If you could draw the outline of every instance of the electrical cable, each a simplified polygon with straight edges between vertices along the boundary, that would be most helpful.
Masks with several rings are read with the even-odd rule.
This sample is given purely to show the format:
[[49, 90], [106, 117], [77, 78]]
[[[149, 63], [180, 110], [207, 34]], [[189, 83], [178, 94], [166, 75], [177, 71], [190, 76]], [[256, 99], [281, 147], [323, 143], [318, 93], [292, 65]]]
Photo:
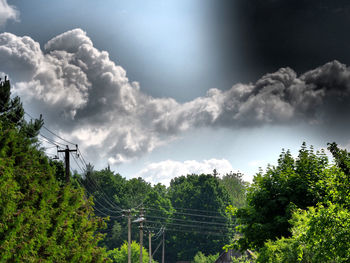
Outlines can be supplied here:
[[[228, 220], [227, 219], [226, 217], [210, 216], [208, 215], [194, 214], [188, 213], [176, 212], [176, 211], [172, 213], [174, 214], [186, 215], [190, 216], [199, 217], [212, 218], [224, 220]], [[163, 210], [151, 208], [144, 208], [147, 210], [161, 211]]]
[[[212, 232], [192, 230], [175, 229], [171, 228], [166, 228], [166, 231], [178, 232], [191, 233], [195, 233], [209, 235], [224, 237], [228, 237], [227, 236], [223, 234], [222, 236], [220, 233], [216, 232]], [[150, 228], [156, 228], [151, 226], [150, 226]]]
[[[50, 133], [63, 141], [65, 141], [65, 142], [73, 145], [77, 145], [63, 138], [55, 133], [49, 129], [44, 125], [42, 127]], [[25, 111], [23, 112], [31, 118], [31, 119], [35, 119], [34, 117]]]
[[[223, 228], [213, 227], [210, 228], [206, 226], [192, 225], [182, 224], [174, 223], [170, 223], [168, 222], [165, 224], [175, 226], [188, 227], [202, 229], [207, 230], [218, 231], [220, 230], [227, 231], [227, 228]], [[148, 220], [146, 222], [158, 224], [161, 224], [165, 222], [161, 222]]]
[[[221, 215], [221, 213], [220, 212], [207, 210], [198, 209], [182, 208], [170, 206], [164, 206], [162, 207], [172, 208], [176, 210], [195, 211], [206, 213], [212, 213]], [[149, 207], [157, 207], [155, 206], [149, 205], [151, 206]]]
[[160, 219], [171, 220], [184, 222], [199, 223], [213, 225], [225, 226], [229, 225], [225, 223], [212, 222], [208, 221], [189, 220], [183, 219], [179, 219], [171, 217], [161, 217], [146, 215], [146, 218], [148, 218]]

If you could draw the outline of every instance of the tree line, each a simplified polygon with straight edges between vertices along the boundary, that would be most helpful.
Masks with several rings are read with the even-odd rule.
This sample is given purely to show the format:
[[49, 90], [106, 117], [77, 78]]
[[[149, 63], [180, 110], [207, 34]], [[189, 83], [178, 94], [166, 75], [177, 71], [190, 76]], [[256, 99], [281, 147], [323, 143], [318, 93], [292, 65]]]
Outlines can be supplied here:
[[[224, 245], [231, 241], [235, 226], [233, 218], [226, 211], [226, 207], [231, 204], [242, 206], [244, 202], [245, 190], [245, 183], [242, 179], [240, 174], [231, 173], [220, 177], [208, 174], [180, 176], [171, 180], [169, 188], [161, 184], [152, 185], [141, 178], [133, 178], [128, 180], [119, 174], [112, 171], [108, 168], [98, 171], [94, 171], [92, 166], [88, 165], [88, 171], [79, 179], [89, 195], [93, 197], [96, 216], [104, 217], [108, 214], [107, 229], [102, 229], [101, 233], [106, 235], [100, 244], [110, 250], [121, 247], [127, 238], [127, 220], [125, 210], [131, 209], [133, 219], [139, 218], [141, 211], [145, 219], [145, 227], [144, 232], [158, 232], [161, 228], [165, 229], [166, 250], [165, 257], [165, 262], [175, 262], [181, 260], [193, 260], [197, 253], [202, 252], [207, 255], [222, 252]], [[139, 240], [139, 230], [137, 224], [132, 224], [132, 234], [133, 240]], [[160, 262], [162, 255], [160, 249], [153, 257]], [[146, 249], [148, 249], [147, 238], [144, 243]], [[154, 247], [162, 240], [154, 241]]]

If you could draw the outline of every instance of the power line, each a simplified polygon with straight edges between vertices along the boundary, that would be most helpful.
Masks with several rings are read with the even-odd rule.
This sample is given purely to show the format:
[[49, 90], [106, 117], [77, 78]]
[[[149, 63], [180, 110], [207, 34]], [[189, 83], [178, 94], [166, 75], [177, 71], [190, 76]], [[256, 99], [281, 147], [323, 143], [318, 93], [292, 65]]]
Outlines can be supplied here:
[[[217, 214], [221, 215], [221, 213], [217, 211], [213, 211], [207, 210], [198, 209], [182, 208], [170, 206], [162, 206], [165, 207], [172, 209], [170, 208], [172, 208], [176, 210], [194, 211], [196, 211], [206, 213], [210, 213]], [[155, 206], [149, 205], [151, 206], [149, 207], [157, 207]]]
[[[106, 204], [110, 206], [110, 207], [114, 209], [115, 210], [111, 210], [107, 208], [105, 209], [112, 211], [113, 213], [117, 213], [121, 214], [122, 213], [122, 209], [115, 204], [113, 204], [113, 201], [105, 199], [107, 198], [107, 197], [106, 193], [100, 188], [96, 185], [94, 181], [90, 181], [94, 183], [94, 186], [95, 190], [96, 190], [102, 194], [99, 197], [104, 200]], [[90, 195], [94, 197], [94, 201], [96, 201], [100, 206], [104, 207], [98, 200], [97, 202], [97, 198], [96, 194], [94, 194], [90, 193], [82, 181], [81, 183], [82, 185]], [[92, 186], [92, 184], [87, 181], [85, 182]], [[90, 178], [86, 179], [89, 180]]]
[[[120, 218], [122, 216], [114, 216], [110, 214], [106, 214], [106, 213], [100, 210], [94, 206], [94, 210], [95, 210], [101, 214], [105, 216], [107, 216], [114, 219]], [[100, 205], [102, 209], [106, 210], [112, 213], [119, 213], [120, 215], [120, 212], [114, 211], [107, 208], [96, 200], [94, 201], [96, 202]], [[86, 188], [84, 187], [83, 186], [79, 178], [77, 178], [78, 182], [80, 185], [82, 187], [90, 194]], [[72, 174], [74, 173], [71, 169]]]
[[185, 222], [197, 223], [213, 225], [227, 226], [229, 224], [224, 223], [220, 223], [216, 222], [205, 221], [191, 220], [181, 219], [170, 217], [160, 217], [148, 215], [147, 218], [161, 219], [178, 221]]
[[83, 174], [84, 172], [84, 171], [80, 166], [77, 161], [75, 157], [72, 153], [70, 153], [73, 158], [73, 159], [78, 167], [80, 169]]
[[[176, 212], [177, 211], [173, 212], [173, 214], [177, 214], [190, 216], [199, 217], [212, 218], [216, 219], [227, 220], [227, 218], [222, 216], [223, 217], [214, 216], [206, 215], [196, 214], [188, 213]], [[144, 208], [147, 210], [161, 211], [163, 210], [151, 208]]]
[[[76, 144], [69, 141], [63, 138], [55, 133], [49, 129], [44, 125], [42, 127], [50, 133], [63, 141], [65, 141], [67, 143], [71, 144], [75, 146]], [[34, 117], [25, 111], [23, 112], [31, 118], [31, 119], [35, 119]]]
[[67, 146], [65, 144], [58, 142], [52, 139], [47, 137], [41, 133], [38, 134], [50, 142], [53, 143], [58, 146], [58, 145]]
[[[112, 213], [122, 214], [121, 213], [121, 212], [115, 210], [111, 210], [106, 207], [102, 204], [95, 198], [94, 197], [94, 202], [98, 203], [101, 207], [101, 208], [111, 212]], [[95, 211], [96, 210], [102, 214], [104, 214], [106, 216], [110, 216], [112, 218], [118, 218], [122, 216], [120, 216], [116, 217], [109, 214], [107, 214], [103, 212], [96, 208], [96, 206], [94, 206]], [[95, 196], [91, 194], [85, 186], [84, 188], [83, 182], [82, 184], [81, 179], [77, 178], [78, 181], [82, 188], [83, 187], [91, 196]], [[74, 155], [72, 155], [74, 160], [76, 161], [74, 157]], [[73, 171], [71, 171], [72, 173], [73, 175]]]
[[[177, 232], [192, 233], [196, 233], [208, 235], [218, 236], [222, 237], [226, 237], [226, 235], [221, 235], [220, 233], [216, 232], [193, 230], [173, 229], [175, 228], [166, 228], [166, 231]], [[151, 228], [158, 229], [158, 228], [150, 226], [149, 227]]]
[[[117, 205], [113, 201], [108, 198], [108, 196], [98, 184], [91, 176], [86, 176], [86, 180], [90, 181], [94, 186], [95, 189], [103, 195], [103, 196], [101, 196], [110, 206], [115, 208], [120, 211], [124, 210]], [[103, 197], [104, 195], [106, 197]], [[93, 196], [95, 196], [94, 194]]]
[[[227, 231], [227, 228], [213, 227], [206, 226], [194, 225], [182, 224], [174, 223], [170, 223], [168, 222], [165, 224], [170, 225], [183, 227], [194, 228], [208, 230], [217, 231], [224, 230], [222, 231]], [[164, 224], [164, 222], [160, 222], [156, 221], [147, 220], [147, 222], [158, 224]]]

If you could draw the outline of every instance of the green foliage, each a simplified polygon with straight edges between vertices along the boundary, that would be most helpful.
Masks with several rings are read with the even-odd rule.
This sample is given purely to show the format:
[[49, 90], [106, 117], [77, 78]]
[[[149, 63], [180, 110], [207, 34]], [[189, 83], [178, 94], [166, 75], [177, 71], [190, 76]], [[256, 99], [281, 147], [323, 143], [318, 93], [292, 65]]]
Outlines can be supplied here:
[[[127, 237], [127, 220], [124, 218], [120, 218], [121, 214], [121, 208], [126, 209], [136, 207], [140, 207], [142, 203], [152, 203], [158, 207], [164, 205], [169, 206], [171, 202], [167, 199], [164, 199], [156, 190], [156, 186], [153, 190], [152, 186], [141, 178], [135, 178], [127, 180], [120, 175], [115, 173], [108, 168], [96, 172], [91, 165], [87, 166], [85, 175], [80, 180], [94, 200], [94, 207], [97, 215], [104, 217], [110, 215], [110, 219], [107, 223], [107, 230], [102, 230], [100, 231], [106, 235], [101, 244], [109, 249], [113, 249], [122, 245]], [[132, 227], [132, 235], [133, 239], [139, 239], [139, 232], [137, 227]], [[165, 212], [159, 215], [167, 216], [169, 213], [162, 208]], [[138, 211], [134, 210], [132, 214], [135, 217]]]
[[238, 257], [233, 257], [232, 259], [232, 263], [250, 263], [254, 262], [253, 259], [249, 259], [247, 255], [243, 254], [245, 255], [242, 255]]
[[[291, 210], [292, 216], [289, 221], [290, 227], [290, 236], [283, 236], [276, 239], [272, 238], [266, 241], [260, 249], [256, 262], [269, 262], [273, 263], [286, 262], [350, 262], [350, 201], [349, 197], [350, 157], [349, 153], [345, 150], [339, 149], [335, 143], [331, 143], [328, 148], [331, 152], [334, 158], [335, 165], [328, 166], [326, 161], [322, 162], [321, 169], [317, 174], [309, 171], [314, 171], [317, 166], [314, 160], [314, 156], [302, 154], [296, 162], [299, 166], [299, 171], [305, 174], [313, 183], [308, 184], [305, 192], [310, 194], [303, 196], [317, 202], [316, 204], [311, 204], [307, 207], [300, 206], [297, 202]], [[239, 214], [239, 209], [231, 208], [228, 209], [233, 213]], [[313, 169], [305, 169], [305, 167], [310, 167], [310, 163], [314, 165]], [[257, 192], [262, 191], [261, 187], [257, 187]]]
[[284, 238], [267, 242], [259, 255], [258, 262], [350, 262], [350, 222], [349, 175], [350, 154], [345, 150], [341, 150], [335, 143], [331, 143], [329, 148], [335, 160], [335, 165], [326, 169], [321, 180], [319, 180], [317, 188], [321, 190], [324, 194], [324, 198], [315, 207], [310, 207], [306, 210], [299, 210], [294, 212], [291, 222], [292, 226], [292, 236], [289, 238]]
[[[207, 175], [194, 175], [184, 176], [174, 179], [169, 188], [159, 184], [152, 186], [141, 178], [126, 179], [107, 168], [96, 172], [90, 164], [86, 169], [86, 173], [80, 179], [90, 195], [94, 197], [94, 207], [97, 215], [104, 217], [110, 215], [106, 230], [100, 230], [107, 235], [100, 244], [110, 249], [121, 247], [127, 238], [127, 220], [121, 216], [121, 209], [135, 208], [132, 213], [133, 219], [139, 215], [139, 208], [144, 207], [144, 216], [149, 228], [157, 231], [166, 224], [166, 262], [173, 262], [186, 259], [191, 260], [199, 250], [214, 254], [220, 252], [224, 244], [228, 242], [234, 230], [232, 224], [234, 219], [226, 215], [225, 208], [231, 201], [237, 203], [241, 202], [245, 193], [245, 185], [239, 174], [230, 174], [225, 176], [223, 180], [215, 176]], [[192, 209], [197, 214], [209, 215], [209, 219], [187, 214], [181, 208]], [[132, 240], [139, 240], [139, 231], [135, 224], [132, 224]], [[196, 225], [194, 229], [190, 227], [181, 228], [181, 224]], [[156, 259], [161, 260], [160, 249], [155, 255]], [[210, 224], [195, 224], [199, 221], [206, 221]], [[210, 211], [209, 214], [196, 211], [203, 210]], [[148, 242], [144, 246], [148, 248]], [[177, 231], [179, 225], [181, 229]]]
[[319, 183], [319, 186], [325, 194], [324, 202], [328, 201], [333, 203], [340, 204], [344, 206], [348, 209], [350, 209], [350, 187], [349, 189], [350, 181], [350, 155], [347, 151], [343, 149], [339, 149], [336, 143], [331, 143], [328, 148], [331, 152], [334, 158], [335, 166], [330, 167], [324, 177]]
[[35, 141], [35, 137], [38, 135], [39, 131], [43, 124], [43, 121], [41, 117], [33, 121], [31, 120], [29, 123], [24, 120], [24, 110], [20, 101], [20, 98], [17, 96], [11, 99], [11, 92], [10, 81], [5, 78], [5, 81], [0, 82], [0, 120], [3, 125], [9, 127], [16, 127], [18, 130], [24, 137], [32, 139], [34, 138], [33, 142]]
[[[221, 250], [224, 244], [228, 242], [229, 238], [229, 226], [224, 226], [225, 221], [214, 216], [225, 217], [225, 208], [229, 203], [230, 199], [226, 190], [222, 185], [219, 178], [211, 175], [203, 175], [193, 175], [183, 176], [173, 179], [170, 184], [169, 191], [170, 198], [173, 206], [176, 211], [176, 218], [188, 221], [197, 221], [202, 219], [197, 216], [194, 216], [187, 212], [187, 213], [180, 209], [184, 207], [188, 209], [211, 211], [211, 218], [206, 217], [201, 220], [214, 223], [221, 223], [224, 225], [216, 226], [200, 225], [196, 228], [198, 232], [189, 231], [179, 232], [172, 232], [170, 238], [167, 239], [173, 250], [167, 252], [167, 262], [172, 262], [178, 260], [190, 260], [194, 258], [195, 254], [199, 251], [204, 251], [209, 254], [214, 254]], [[174, 221], [175, 224], [179, 222]], [[176, 228], [175, 226], [171, 228]]]
[[323, 199], [323, 193], [319, 182], [324, 177], [325, 169], [328, 165], [328, 160], [326, 156], [323, 152], [314, 153], [312, 147], [309, 149], [303, 144], [297, 159], [294, 159], [288, 151], [281, 154], [276, 167], [269, 166], [264, 174], [261, 172], [255, 176], [253, 183], [248, 189], [247, 198], [247, 206], [236, 210], [235, 215], [239, 224], [238, 230], [243, 235], [231, 246], [236, 248], [245, 249], [251, 248], [256, 249], [260, 249], [267, 240], [275, 240], [282, 237], [288, 237], [291, 235], [289, 222], [294, 208], [298, 208], [305, 209], [310, 206], [314, 206]]
[[65, 184], [66, 182], [65, 170], [63, 162], [56, 160], [54, 160], [50, 159], [49, 162], [50, 166], [54, 169], [54, 173], [57, 180], [58, 181], [62, 184]]
[[289, 238], [283, 238], [276, 241], [270, 241], [266, 243], [260, 254], [257, 262], [345, 262], [349, 262], [350, 258], [350, 211], [336, 204], [327, 203], [327, 206], [319, 205], [316, 208], [312, 207], [305, 211], [299, 211], [294, 213], [292, 222], [293, 226], [292, 231], [293, 235]]
[[[116, 263], [127, 263], [128, 261], [128, 244], [126, 241], [120, 248], [116, 248], [108, 252], [109, 257]], [[140, 257], [140, 245], [134, 241], [131, 244], [131, 262], [134, 263], [139, 263]], [[149, 255], [148, 251], [144, 248], [143, 247], [142, 256], [142, 262], [144, 263], [148, 263], [149, 261]], [[157, 263], [156, 261], [152, 260], [152, 262]]]
[[246, 203], [246, 190], [248, 186], [247, 182], [243, 181], [242, 176], [242, 174], [238, 173], [232, 173], [231, 171], [231, 173], [224, 175], [220, 181], [225, 188], [229, 195], [231, 204], [236, 207], [243, 207]]
[[214, 255], [210, 255], [206, 256], [206, 255], [199, 251], [195, 256], [192, 262], [193, 263], [213, 263], [218, 259], [219, 255], [219, 253], [218, 253]]
[[21, 106], [18, 98], [13, 102], [9, 101], [9, 82], [0, 87], [1, 102], [5, 105], [10, 105], [1, 109], [0, 122], [0, 256], [1, 262], [103, 262], [107, 257], [105, 250], [97, 246], [102, 237], [100, 234], [95, 234], [97, 229], [104, 226], [104, 222], [99, 218], [94, 216], [91, 200], [86, 199], [83, 189], [75, 187], [71, 184], [63, 185], [58, 181], [55, 174], [56, 170], [42, 151], [37, 149], [33, 135], [38, 132], [42, 124], [40, 120], [29, 123], [24, 122]]
[[[100, 171], [94, 171], [92, 166], [86, 168], [86, 173], [81, 179], [88, 192], [94, 199], [96, 214], [100, 216], [111, 215], [108, 224], [107, 231], [101, 229], [101, 233], [106, 233], [105, 239], [100, 243], [110, 249], [122, 246], [127, 238], [127, 218], [120, 218], [120, 209], [136, 208], [132, 211], [133, 218], [139, 215], [139, 208], [144, 207], [144, 216], [149, 228], [157, 231], [163, 226], [168, 224], [166, 232], [166, 262], [172, 262], [186, 258], [191, 260], [200, 249], [209, 253], [216, 253], [221, 251], [223, 245], [229, 241], [230, 233], [233, 229], [229, 225], [230, 219], [225, 220], [225, 207], [230, 203], [230, 197], [220, 178], [209, 175], [196, 175], [184, 176], [174, 179], [169, 188], [159, 184], [152, 186], [141, 178], [135, 178], [128, 180], [114, 173], [107, 168]], [[212, 218], [203, 218], [186, 214], [181, 208], [204, 210], [211, 211]], [[176, 231], [179, 224], [194, 224], [199, 221], [206, 221], [214, 225], [202, 224], [193, 231], [191, 227], [188, 232]], [[132, 223], [132, 240], [139, 240], [138, 228]], [[158, 251], [155, 256], [159, 261], [162, 254]], [[145, 243], [146, 249], [149, 243]], [[178, 210], [172, 207], [176, 206]]]
[[257, 260], [257, 262], [270, 263], [286, 263], [307, 262], [311, 261], [303, 260], [306, 256], [305, 252], [299, 240], [292, 238], [286, 238], [282, 237], [282, 238], [275, 241], [270, 240], [266, 242], [264, 247], [262, 248]]

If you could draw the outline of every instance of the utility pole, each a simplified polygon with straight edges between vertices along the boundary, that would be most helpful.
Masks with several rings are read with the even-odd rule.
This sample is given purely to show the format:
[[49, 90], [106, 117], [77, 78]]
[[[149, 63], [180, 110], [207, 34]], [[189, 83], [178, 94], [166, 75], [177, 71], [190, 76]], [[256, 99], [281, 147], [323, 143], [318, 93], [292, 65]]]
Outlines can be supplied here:
[[[143, 222], [145, 220], [143, 220], [141, 221], [140, 222], [140, 263], [142, 263], [143, 259], [142, 251], [143, 249]], [[143, 210], [141, 209], [140, 217], [143, 218]]]
[[125, 213], [126, 211], [128, 218], [128, 263], [131, 263], [131, 209], [127, 209], [129, 210], [124, 210]]
[[152, 255], [151, 240], [152, 234], [150, 230], [149, 233], [149, 263], [152, 263]]
[[143, 223], [145, 220], [145, 218], [143, 216], [143, 210], [141, 207], [140, 213], [140, 217], [132, 222], [136, 223], [140, 223], [140, 228], [139, 226], [140, 232], [140, 263], [142, 263], [142, 256], [143, 240]]
[[[77, 152], [77, 149], [76, 149], [70, 150], [68, 145], [66, 146], [67, 148], [63, 150], [57, 150], [57, 152], [61, 152], [65, 153], [65, 171], [66, 183], [69, 183], [70, 179], [70, 152]], [[77, 148], [77, 144], [76, 147]]]
[[162, 253], [162, 263], [165, 263], [165, 227], [163, 230], [163, 238]]

